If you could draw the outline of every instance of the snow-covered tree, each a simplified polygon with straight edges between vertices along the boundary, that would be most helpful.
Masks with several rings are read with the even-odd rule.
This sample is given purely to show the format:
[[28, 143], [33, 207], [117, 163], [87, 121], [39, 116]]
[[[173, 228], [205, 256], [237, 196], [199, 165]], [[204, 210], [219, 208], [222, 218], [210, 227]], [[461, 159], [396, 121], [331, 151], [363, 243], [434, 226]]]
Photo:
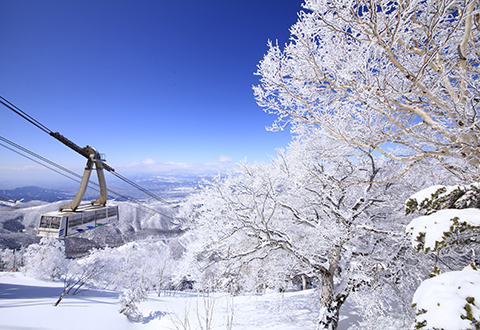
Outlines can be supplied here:
[[7, 248], [6, 249], [0, 250], [0, 272], [8, 271], [12, 271], [14, 267], [15, 250], [11, 250]]
[[[406, 204], [406, 214], [420, 212], [424, 215], [413, 220], [407, 227], [407, 232], [411, 237], [414, 248], [418, 251], [430, 252], [447, 253], [453, 249], [471, 255], [472, 259], [467, 261], [480, 265], [480, 261], [476, 256], [480, 251], [479, 237], [480, 231], [480, 184], [460, 184], [459, 185], [449, 186], [436, 185], [420, 191], [409, 198]], [[459, 261], [457, 256], [456, 261]]]
[[85, 274], [96, 273], [89, 278], [89, 286], [113, 289], [131, 288], [141, 283], [145, 286], [146, 290], [161, 290], [169, 287], [173, 264], [169, 246], [165, 242], [157, 240], [143, 240], [145, 241], [131, 242], [116, 248], [109, 248], [94, 250], [91, 251], [89, 256], [76, 260], [69, 266], [68, 276], [71, 282], [75, 282]]
[[[409, 0], [400, 2], [351, 0], [306, 0], [298, 21], [291, 29], [290, 42], [283, 47], [269, 42], [269, 50], [258, 67], [257, 75], [261, 76], [261, 84], [253, 88], [256, 100], [267, 112], [278, 116], [271, 129], [278, 130], [291, 123], [294, 133], [304, 138], [318, 136], [340, 142], [357, 150], [349, 156], [363, 162], [372, 155], [379, 154], [400, 164], [387, 178], [375, 178], [369, 182], [381, 184], [387, 180], [394, 182], [417, 166], [434, 161], [432, 172], [439, 171], [438, 164], [455, 174], [461, 183], [477, 181], [479, 177], [480, 154], [479, 141], [480, 82], [479, 75], [480, 5], [478, 0]], [[465, 185], [450, 191], [448, 186], [428, 205], [420, 201], [410, 201], [408, 207], [427, 211], [423, 217], [414, 220], [408, 227], [416, 249], [434, 252], [438, 261], [459, 271], [465, 266], [467, 259], [476, 262], [478, 225], [478, 210], [463, 208], [479, 208], [473, 201], [479, 190]], [[460, 314], [469, 320], [477, 314]], [[417, 326], [424, 326], [418, 315]], [[423, 307], [417, 304], [417, 310], [423, 313]], [[470, 308], [472, 297], [467, 297]], [[441, 184], [453, 182], [439, 180]]]
[[171, 250], [166, 242], [155, 240], [143, 240], [145, 241], [132, 242], [116, 248], [93, 249], [88, 256], [74, 260], [70, 263], [65, 276], [65, 288], [55, 305], [58, 305], [66, 294], [70, 293], [74, 295], [84, 288], [122, 290], [123, 294], [119, 297], [122, 307], [120, 311], [132, 320], [137, 321], [142, 318], [135, 304], [146, 299], [146, 294], [152, 290], [156, 290], [160, 295], [160, 291], [172, 287], [171, 280], [173, 273], [174, 261], [171, 255]]
[[413, 219], [407, 227], [407, 234], [411, 236], [413, 249], [433, 254], [441, 262], [436, 265], [431, 278], [423, 282], [417, 290], [413, 299], [413, 305], [417, 310], [416, 323], [416, 329], [435, 329], [439, 328], [452, 329], [478, 329], [480, 325], [480, 271], [476, 268], [480, 263], [478, 256], [480, 249], [479, 241], [480, 227], [480, 190], [478, 184], [447, 186], [436, 185], [418, 192], [409, 198], [406, 204], [407, 213], [419, 212], [425, 215]]
[[137, 283], [122, 293], [119, 298], [121, 306], [119, 310], [119, 313], [126, 315], [128, 319], [134, 322], [140, 322], [143, 318], [143, 314], [138, 310], [137, 303], [141, 302], [147, 299], [148, 293], [147, 285], [138, 281]]
[[278, 158], [272, 158], [271, 164], [255, 163], [241, 163], [238, 170], [224, 178], [219, 177], [199, 193], [190, 197], [180, 214], [189, 219], [199, 239], [196, 243], [197, 254], [190, 259], [191, 264], [200, 261], [206, 283], [217, 285], [226, 284], [235, 290], [257, 290], [266, 287], [284, 289], [293, 278], [303, 276], [311, 278], [321, 287], [320, 300], [322, 307], [319, 318], [319, 328], [336, 329], [338, 322], [340, 308], [352, 291], [360, 291], [363, 285], [373, 285], [378, 277], [390, 277], [393, 281], [399, 274], [400, 261], [406, 249], [403, 232], [405, 224], [400, 221], [403, 205], [397, 199], [408, 191], [405, 187], [391, 182], [378, 185], [370, 183], [388, 175], [395, 165], [372, 157], [358, 160], [345, 156], [349, 151], [341, 144], [314, 145], [322, 140], [314, 138], [309, 141], [297, 141], [291, 144], [287, 152], [279, 152]]
[[51, 280], [60, 279], [66, 272], [69, 262], [66, 258], [64, 241], [52, 238], [42, 238], [40, 243], [30, 245], [26, 250], [23, 256], [24, 265], [21, 270], [28, 276], [34, 277], [40, 279]]
[[[478, 167], [480, 156], [478, 136], [480, 129], [478, 122], [480, 106], [479, 63], [480, 13], [478, 0], [413, 0], [399, 1], [331, 0], [306, 0], [298, 22], [290, 28], [291, 35], [290, 42], [283, 47], [269, 42], [269, 50], [259, 65], [257, 73], [261, 78], [261, 84], [253, 88], [256, 100], [269, 113], [278, 115], [272, 130], [283, 129], [289, 122], [298, 129], [312, 131], [321, 130], [322, 134], [368, 152], [375, 151], [389, 158], [405, 164], [403, 171], [407, 170], [420, 160], [427, 158], [436, 159], [458, 174], [469, 178], [468, 169]], [[400, 173], [391, 173], [395, 178]]]

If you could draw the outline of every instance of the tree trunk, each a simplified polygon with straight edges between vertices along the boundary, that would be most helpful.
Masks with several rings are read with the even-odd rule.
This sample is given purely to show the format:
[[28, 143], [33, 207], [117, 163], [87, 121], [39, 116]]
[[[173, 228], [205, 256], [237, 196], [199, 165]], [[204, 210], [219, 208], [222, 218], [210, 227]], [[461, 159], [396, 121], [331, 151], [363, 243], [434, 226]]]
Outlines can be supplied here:
[[62, 300], [65, 295], [70, 291], [71, 287], [66, 287], [63, 291], [62, 293], [56, 302], [53, 306], [55, 306], [55, 307], [59, 305], [59, 304]]
[[318, 329], [321, 330], [325, 329], [332, 330], [336, 330], [338, 326], [339, 314], [341, 303], [334, 298], [334, 292], [333, 275], [326, 273], [322, 278], [322, 288], [320, 302], [321, 302], [321, 306], [319, 318], [319, 324]]
[[338, 326], [340, 309], [346, 298], [346, 295], [335, 294], [334, 285], [334, 275], [337, 269], [340, 259], [341, 245], [335, 245], [329, 257], [329, 268], [326, 272], [322, 273], [322, 288], [320, 300], [321, 305], [318, 329], [336, 330]]

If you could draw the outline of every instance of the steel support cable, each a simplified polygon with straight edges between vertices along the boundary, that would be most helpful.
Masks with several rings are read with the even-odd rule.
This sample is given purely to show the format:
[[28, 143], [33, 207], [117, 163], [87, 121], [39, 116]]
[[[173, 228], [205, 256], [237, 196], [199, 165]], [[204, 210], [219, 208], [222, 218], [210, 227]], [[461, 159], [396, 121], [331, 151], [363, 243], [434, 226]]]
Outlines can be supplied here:
[[43, 131], [48, 134], [53, 133], [52, 131], [42, 124], [33, 118], [17, 107], [7, 100], [1, 96], [0, 97], [0, 103], [1, 103], [11, 110], [19, 115], [34, 125]]
[[[1, 140], [22, 151], [29, 154], [34, 157], [59, 169], [71, 175], [81, 179], [82, 176], [62, 166], [39, 155], [9, 140], [0, 136], [0, 140]], [[11, 151], [16, 153], [30, 160], [55, 172], [61, 175], [78, 183], [82, 182], [55, 169], [28, 156], [1, 143], [0, 145]], [[123, 195], [117, 192], [107, 188], [108, 192], [118, 197], [124, 198], [124, 199], [139, 205], [138, 209], [142, 208], [161, 215], [172, 220], [176, 220], [170, 216], [158, 211], [154, 209], [141, 204], [133, 199]], [[91, 181], [92, 184], [99, 188], [100, 186], [97, 182]], [[96, 191], [100, 191], [99, 189], [92, 187], [87, 187]]]
[[[46, 133], [55, 138], [61, 142], [75, 151], [88, 159], [90, 158], [89, 154], [85, 150], [57, 132], [52, 131], [29, 115], [23, 111], [1, 96], [0, 97], [0, 102], [8, 108], [22, 117]], [[118, 178], [138, 189], [153, 198], [166, 204], [166, 205], [170, 205], [168, 202], [152, 193], [139, 185], [117, 173], [116, 173], [114, 169], [107, 164], [103, 163], [104, 168]]]
[[81, 182], [75, 179], [57, 170], [30, 157], [21, 153], [20, 152], [9, 147], [1, 143], [0, 144], [0, 145], [7, 149], [20, 155], [34, 162], [51, 170], [59, 174], [77, 182], [78, 183], [80, 183]]
[[79, 178], [82, 179], [82, 176], [60, 165], [41, 156], [17, 144], [1, 136], [0, 135], [0, 140], [11, 145], [12, 146], [39, 159], [59, 169]]
[[166, 204], [169, 205], [169, 203], [163, 199], [157, 196], [141, 186], [116, 172], [109, 172], [113, 175], [125, 182], [140, 190], [146, 194], [157, 200]]

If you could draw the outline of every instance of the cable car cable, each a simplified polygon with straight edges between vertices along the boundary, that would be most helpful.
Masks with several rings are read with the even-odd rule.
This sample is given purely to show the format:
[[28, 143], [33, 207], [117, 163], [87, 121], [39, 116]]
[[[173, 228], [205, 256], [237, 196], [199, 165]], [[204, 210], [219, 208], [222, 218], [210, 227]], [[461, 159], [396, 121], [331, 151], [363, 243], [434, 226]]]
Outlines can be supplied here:
[[81, 179], [83, 177], [82, 176], [60, 165], [41, 156], [17, 144], [1, 136], [0, 135], [0, 140], [11, 145], [12, 146], [41, 160], [68, 173]]
[[53, 133], [52, 131], [42, 124], [33, 118], [17, 107], [7, 100], [1, 96], [0, 97], [0, 103], [1, 103], [34, 125], [43, 131], [48, 134]]
[[81, 182], [55, 169], [50, 167], [47, 165], [43, 164], [40, 162], [26, 155], [22, 154], [19, 152], [1, 143], [0, 142], [0, 146], [2, 146], [7, 149], [11, 150], [11, 151], [16, 153], [34, 162], [51, 170], [59, 174], [77, 182], [78, 183], [80, 183]]
[[[65, 172], [71, 175], [81, 179], [82, 176], [62, 166], [39, 155], [34, 152], [15, 143], [1, 136], [0, 135], [0, 140], [7, 143], [16, 148], [28, 154]], [[140, 208], [133, 205], [132, 206], [138, 209], [143, 208], [161, 215], [171, 220], [175, 220], [174, 218], [161, 212], [154, 209], [141, 204], [133, 199], [123, 195], [117, 192], [107, 188], [107, 191], [112, 194], [131, 202], [138, 204]], [[51, 170], [76, 182], [80, 184], [80, 181], [65, 174], [24, 154], [5, 145], [0, 142], [0, 145], [11, 151], [16, 153], [34, 162]], [[101, 186], [97, 183], [91, 180], [91, 183], [99, 188]], [[92, 187], [87, 187], [96, 191], [100, 191], [99, 189]]]
[[133, 186], [138, 189], [147, 194], [153, 198], [166, 204], [169, 205], [169, 203], [163, 199], [157, 196], [144, 188], [132, 181], [127, 178], [123, 177], [123, 176], [116, 172], [109, 172], [113, 175], [127, 183]]
[[[53, 132], [45, 126], [1, 96], [0, 97], [0, 102], [8, 108], [40, 129], [51, 136], [55, 138], [61, 142], [75, 151], [88, 159], [90, 158], [90, 156], [85, 149], [80, 147], [76, 144], [64, 136], [57, 132]], [[103, 167], [118, 178], [138, 189], [153, 198], [166, 204], [166, 205], [170, 205], [168, 202], [152, 193], [134, 182], [124, 177], [115, 171], [114, 169], [104, 162], [103, 163]]]

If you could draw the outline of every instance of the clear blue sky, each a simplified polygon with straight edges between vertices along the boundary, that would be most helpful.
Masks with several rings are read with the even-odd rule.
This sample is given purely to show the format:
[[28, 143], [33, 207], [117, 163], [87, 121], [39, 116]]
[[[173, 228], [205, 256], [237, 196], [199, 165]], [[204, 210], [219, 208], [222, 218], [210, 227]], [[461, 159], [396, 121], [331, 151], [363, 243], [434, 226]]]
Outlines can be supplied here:
[[[267, 50], [267, 40], [278, 40], [281, 45], [288, 41], [290, 27], [296, 22], [302, 0], [174, 1], [153, 0], [123, 1], [86, 0], [78, 1], [50, 0], [0, 0], [0, 94], [53, 131], [58, 131], [81, 146], [92, 145], [107, 156], [107, 162], [123, 173], [145, 170], [172, 170], [176, 168], [221, 168], [232, 161], [267, 161], [277, 148], [286, 146], [290, 140], [290, 132], [271, 133], [264, 130], [275, 118], [264, 113], [254, 100], [251, 86], [258, 84], [259, 78], [253, 74]], [[85, 160], [2, 105], [0, 109], [0, 135], [64, 166], [82, 170]], [[0, 189], [4, 178], [38, 176], [37, 165], [0, 146]]]

